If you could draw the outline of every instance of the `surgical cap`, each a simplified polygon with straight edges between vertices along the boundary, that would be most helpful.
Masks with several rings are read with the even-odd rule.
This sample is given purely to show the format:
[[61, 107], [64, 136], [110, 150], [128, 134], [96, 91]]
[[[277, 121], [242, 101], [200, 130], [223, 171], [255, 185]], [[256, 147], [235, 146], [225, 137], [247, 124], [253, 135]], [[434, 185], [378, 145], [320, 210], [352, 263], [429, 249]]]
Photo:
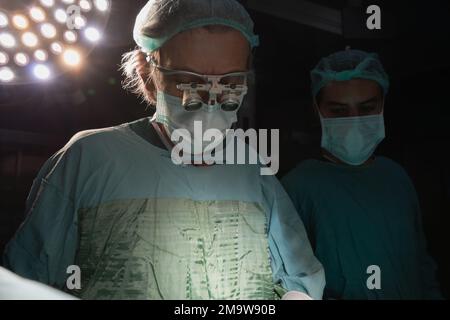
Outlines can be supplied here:
[[344, 51], [340, 51], [322, 59], [315, 68], [311, 71], [312, 91], [314, 97], [316, 97], [320, 90], [332, 81], [347, 81], [353, 79], [363, 79], [372, 80], [378, 83], [382, 87], [385, 96], [387, 93], [390, 85], [389, 78], [382, 65], [381, 61], [376, 53], [369, 53], [358, 50], [346, 50]]
[[258, 36], [254, 34], [253, 29], [254, 25], [252, 20], [247, 12], [241, 4], [234, 0], [149, 0], [137, 17], [134, 29], [134, 40], [143, 51], [152, 52], [160, 48], [171, 38], [177, 34], [190, 29], [198, 28], [210, 25], [219, 25], [228, 26], [241, 32], [248, 40], [252, 48], [258, 46], [259, 42]]

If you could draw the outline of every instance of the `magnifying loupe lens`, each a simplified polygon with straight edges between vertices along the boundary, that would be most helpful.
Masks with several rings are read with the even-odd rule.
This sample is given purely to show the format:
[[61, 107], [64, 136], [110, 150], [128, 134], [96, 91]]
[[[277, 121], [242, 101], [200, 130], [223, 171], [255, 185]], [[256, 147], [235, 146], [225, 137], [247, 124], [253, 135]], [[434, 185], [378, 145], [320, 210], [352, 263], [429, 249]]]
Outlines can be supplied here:
[[224, 103], [226, 104], [222, 104], [222, 109], [225, 111], [230, 112], [235, 111], [239, 108], [239, 104], [235, 103]]

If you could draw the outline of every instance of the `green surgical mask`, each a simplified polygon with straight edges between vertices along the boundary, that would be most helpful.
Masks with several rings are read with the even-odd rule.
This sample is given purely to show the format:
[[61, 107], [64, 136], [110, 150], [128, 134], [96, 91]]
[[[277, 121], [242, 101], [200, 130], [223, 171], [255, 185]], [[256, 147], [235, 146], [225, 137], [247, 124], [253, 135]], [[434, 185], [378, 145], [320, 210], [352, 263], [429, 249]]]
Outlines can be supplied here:
[[[204, 104], [203, 108], [197, 111], [186, 111], [182, 105], [182, 99], [168, 94], [158, 90], [157, 97], [156, 112], [154, 118], [155, 121], [162, 124], [170, 137], [176, 129], [183, 138], [183, 142], [191, 145], [193, 150], [195, 144], [201, 145], [204, 151], [211, 146], [211, 142], [203, 141], [203, 134], [209, 129], [215, 129], [221, 132], [225, 139], [227, 130], [231, 128], [234, 123], [238, 121], [237, 116], [238, 110], [232, 111], [223, 111], [218, 104], [212, 106]], [[196, 135], [194, 126], [195, 122], [202, 124], [202, 130], [201, 135]], [[214, 145], [218, 145], [221, 141], [215, 141]]]
[[385, 133], [384, 118], [383, 114], [359, 117], [333, 118], [324, 118], [320, 115], [322, 127], [322, 139], [321, 144], [322, 148], [326, 150], [340, 160], [350, 165], [358, 166], [366, 162], [374, 153], [378, 145], [382, 142], [385, 137]]

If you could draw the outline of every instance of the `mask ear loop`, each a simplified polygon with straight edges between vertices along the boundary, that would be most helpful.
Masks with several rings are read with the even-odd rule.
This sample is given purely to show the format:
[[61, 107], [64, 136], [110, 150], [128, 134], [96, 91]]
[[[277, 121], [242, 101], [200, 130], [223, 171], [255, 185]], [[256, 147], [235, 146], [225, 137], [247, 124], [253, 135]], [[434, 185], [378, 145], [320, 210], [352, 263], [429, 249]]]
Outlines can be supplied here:
[[[324, 124], [323, 122], [324, 118], [321, 113], [317, 101], [316, 97], [314, 97], [313, 100], [314, 107], [319, 117], [321, 124], [322, 136], [324, 133]], [[322, 142], [321, 144], [321, 150], [320, 154], [326, 159], [331, 162], [334, 163], [338, 164], [339, 162], [335, 159], [334, 159], [327, 154], [328, 151], [322, 147]]]
[[167, 137], [162, 130], [159, 125], [155, 120], [156, 119], [151, 119], [151, 121], [150, 121], [153, 127], [157, 133], [160, 139], [168, 151], [171, 152], [173, 148], [173, 145], [168, 141]]
[[386, 96], [383, 96], [382, 109], [380, 114], [384, 117], [385, 105]]
[[320, 120], [322, 121], [324, 118], [320, 111], [320, 109], [318, 105], [316, 97], [314, 97], [313, 100], [313, 105], [318, 115]]

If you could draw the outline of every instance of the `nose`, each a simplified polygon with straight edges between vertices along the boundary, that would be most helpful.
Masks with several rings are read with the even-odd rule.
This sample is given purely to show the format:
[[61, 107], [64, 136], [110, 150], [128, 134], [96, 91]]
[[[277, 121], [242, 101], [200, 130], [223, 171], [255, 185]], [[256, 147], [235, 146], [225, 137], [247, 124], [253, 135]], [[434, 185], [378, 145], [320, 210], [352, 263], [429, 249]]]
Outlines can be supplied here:
[[217, 111], [220, 107], [220, 106], [216, 101], [215, 104], [209, 104], [205, 105], [206, 111], [208, 112], [212, 112]]
[[358, 106], [352, 106], [349, 108], [349, 112], [348, 116], [351, 117], [357, 117], [361, 115], [357, 107]]

